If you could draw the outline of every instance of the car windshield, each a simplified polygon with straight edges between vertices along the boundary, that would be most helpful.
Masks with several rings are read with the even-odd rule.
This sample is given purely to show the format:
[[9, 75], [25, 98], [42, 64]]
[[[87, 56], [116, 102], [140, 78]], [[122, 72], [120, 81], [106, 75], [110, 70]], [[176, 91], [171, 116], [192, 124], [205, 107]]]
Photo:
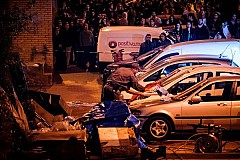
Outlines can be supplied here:
[[156, 54], [163, 49], [161, 48], [163, 47], [158, 47], [156, 48], [155, 48], [152, 50], [139, 56], [137, 59], [137, 61], [141, 61], [145, 59], [146, 59], [146, 57], [155, 55]]
[[[143, 68], [145, 68], [145, 66], [147, 66], [150, 62], [151, 61], [153, 60], [151, 59], [156, 59], [154, 58], [163, 52], [163, 48], [161, 47], [157, 47], [159, 48], [155, 48], [155, 49], [144, 54], [138, 57], [138, 61], [140, 66]], [[145, 57], [146, 57], [147, 55], [147, 58], [142, 58]]]
[[[170, 46], [169, 46], [165, 48], [162, 48], [162, 46], [160, 51], [159, 49], [159, 52], [153, 57], [147, 61], [145, 61], [147, 62], [143, 64], [142, 67], [143, 68], [144, 68], [148, 65], [158, 57], [159, 57], [159, 56], [163, 51], [168, 50]], [[168, 57], [169, 57], [169, 56], [168, 55]]]
[[162, 85], [165, 86], [173, 81], [177, 79], [183, 75], [189, 73], [189, 70], [185, 69], [187, 70], [184, 70], [176, 69], [170, 73], [164, 80], [163, 78]]
[[188, 97], [194, 92], [200, 88], [202, 86], [207, 83], [208, 80], [206, 80], [208, 79], [204, 80], [196, 84], [182, 92], [177, 95], [173, 97], [172, 96], [172, 100], [176, 101], [180, 101], [183, 100]]

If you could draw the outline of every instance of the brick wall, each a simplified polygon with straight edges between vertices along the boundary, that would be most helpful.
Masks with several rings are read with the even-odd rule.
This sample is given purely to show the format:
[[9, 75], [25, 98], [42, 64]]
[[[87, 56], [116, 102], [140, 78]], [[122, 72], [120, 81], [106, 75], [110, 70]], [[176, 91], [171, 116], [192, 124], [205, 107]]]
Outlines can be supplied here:
[[[47, 85], [51, 80], [52, 82], [52, 76], [48, 76], [53, 72], [53, 68], [52, 35], [52, 0], [36, 0], [34, 6], [27, 11], [27, 13], [34, 15], [32, 19], [34, 20], [31, 24], [30, 22], [29, 28], [25, 31], [21, 32], [17, 37], [14, 42], [14, 48], [20, 53], [20, 57], [23, 61], [26, 64], [31, 66], [35, 63], [45, 64], [41, 66], [43, 66], [43, 77], [46, 76], [48, 77], [48, 82], [45, 82]], [[11, 0], [12, 7], [15, 3], [19, 8], [26, 6], [27, 4], [30, 0]], [[44, 82], [46, 78], [43, 78]], [[47, 75], [44, 73], [48, 72]]]

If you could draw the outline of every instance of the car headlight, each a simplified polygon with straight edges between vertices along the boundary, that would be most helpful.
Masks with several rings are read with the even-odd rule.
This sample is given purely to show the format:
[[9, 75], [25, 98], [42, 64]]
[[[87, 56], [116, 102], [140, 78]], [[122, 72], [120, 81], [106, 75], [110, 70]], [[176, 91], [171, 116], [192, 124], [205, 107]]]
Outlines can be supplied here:
[[131, 110], [131, 113], [135, 116], [140, 116], [141, 115], [141, 111], [137, 110]]

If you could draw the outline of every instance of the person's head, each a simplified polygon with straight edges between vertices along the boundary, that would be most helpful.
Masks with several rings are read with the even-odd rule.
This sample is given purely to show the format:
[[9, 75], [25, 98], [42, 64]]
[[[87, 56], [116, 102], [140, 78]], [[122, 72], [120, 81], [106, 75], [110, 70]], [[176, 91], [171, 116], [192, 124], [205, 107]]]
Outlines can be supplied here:
[[181, 24], [179, 22], [175, 24], [175, 29], [177, 30], [181, 30]]
[[166, 33], [162, 32], [164, 33], [161, 33], [159, 37], [161, 41], [164, 41], [166, 38]]
[[151, 34], [147, 34], [145, 37], [145, 41], [147, 42], [151, 41]]
[[122, 18], [127, 18], [127, 12], [123, 12], [122, 14]]
[[84, 23], [84, 30], [88, 30], [88, 24], [86, 23]]
[[203, 25], [203, 20], [204, 19], [200, 18], [198, 20], [198, 25]]
[[155, 21], [152, 19], [150, 19], [150, 27], [155, 27]]
[[74, 27], [74, 21], [71, 21], [70, 24], [71, 27]]
[[65, 29], [68, 30], [69, 28], [69, 23], [67, 21], [65, 24]]
[[186, 28], [191, 28], [192, 26], [191, 22], [189, 20], [186, 24]]
[[152, 17], [155, 18], [156, 14], [156, 12], [154, 10], [152, 13]]
[[236, 14], [233, 14], [232, 17], [231, 17], [234, 22], [235, 20], [236, 22], [237, 16]]
[[58, 20], [58, 27], [62, 27], [62, 20]]
[[89, 11], [90, 10], [90, 6], [91, 5], [87, 4], [85, 6], [86, 11]]
[[140, 67], [138, 63], [133, 63], [131, 66], [131, 68], [134, 74], [136, 74], [140, 69]]
[[218, 19], [219, 18], [219, 14], [218, 13], [214, 13], [214, 19]]
[[59, 27], [55, 27], [55, 34], [58, 35], [60, 31], [60, 28]]

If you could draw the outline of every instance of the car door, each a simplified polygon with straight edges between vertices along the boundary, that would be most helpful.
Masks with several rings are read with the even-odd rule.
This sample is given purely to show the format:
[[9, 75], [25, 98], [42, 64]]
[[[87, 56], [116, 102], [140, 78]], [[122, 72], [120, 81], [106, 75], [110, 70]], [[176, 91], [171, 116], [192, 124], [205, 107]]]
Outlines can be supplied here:
[[[209, 124], [222, 125], [223, 127], [230, 128], [231, 103], [231, 94], [233, 81], [227, 82], [223, 81], [225, 82], [216, 82], [205, 86], [193, 94], [185, 100], [182, 106], [182, 122], [183, 128], [184, 130], [193, 128], [187, 124], [197, 124], [201, 121], [199, 120], [202, 119], [202, 123], [207, 124]], [[189, 101], [193, 96], [194, 96], [200, 95], [202, 100], [201, 102], [197, 104], [193, 104], [189, 103]], [[213, 89], [217, 89], [222, 92], [221, 94], [217, 93], [215, 96], [215, 92], [211, 90]], [[208, 91], [209, 93], [205, 92]]]
[[240, 130], [240, 124], [239, 126], [240, 122], [240, 81], [237, 81], [234, 88], [235, 89], [233, 98], [232, 103], [231, 118], [231, 130]]

